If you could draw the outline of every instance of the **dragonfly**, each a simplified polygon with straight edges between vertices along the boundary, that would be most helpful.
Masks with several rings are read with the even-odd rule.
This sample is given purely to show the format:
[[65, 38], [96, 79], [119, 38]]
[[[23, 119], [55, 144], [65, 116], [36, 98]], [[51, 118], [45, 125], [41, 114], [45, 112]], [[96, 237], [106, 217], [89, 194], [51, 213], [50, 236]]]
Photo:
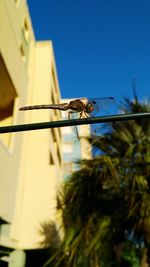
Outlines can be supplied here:
[[[84, 97], [85, 98], [79, 98], [72, 100], [67, 103], [53, 104], [35, 105], [29, 106], [25, 106], [18, 109], [21, 111], [33, 110], [42, 109], [54, 109], [67, 112], [68, 115], [68, 119], [74, 118], [73, 119], [77, 118], [82, 118], [95, 117], [95, 116], [99, 111], [103, 110], [107, 110], [107, 107], [115, 101], [114, 97], [93, 98], [88, 98]], [[78, 130], [77, 126], [73, 126], [72, 128], [74, 133], [78, 140], [79, 139], [80, 139]]]
[[35, 105], [28, 106], [24, 106], [18, 109], [21, 111], [33, 110], [40, 109], [54, 109], [62, 111], [66, 111], [68, 114], [68, 119], [70, 119], [72, 114], [75, 113], [79, 115], [78, 117], [81, 118], [87, 118], [93, 116], [97, 113], [102, 109], [107, 106], [107, 104], [114, 102], [114, 97], [93, 98], [90, 99], [91, 98], [79, 98], [72, 100], [71, 101], [67, 103], [53, 104]]

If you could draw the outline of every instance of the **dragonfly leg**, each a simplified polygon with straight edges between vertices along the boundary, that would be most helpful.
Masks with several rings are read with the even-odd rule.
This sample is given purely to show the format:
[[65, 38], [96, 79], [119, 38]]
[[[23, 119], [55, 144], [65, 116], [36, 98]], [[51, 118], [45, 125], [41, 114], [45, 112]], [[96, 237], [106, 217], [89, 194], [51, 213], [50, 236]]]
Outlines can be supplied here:
[[88, 113], [84, 111], [84, 114], [86, 118], [90, 118], [89, 117]]
[[79, 114], [79, 118], [82, 118], [83, 112], [82, 110]]
[[83, 110], [84, 111], [80, 112], [80, 118], [83, 118], [81, 117], [85, 118], [89, 118], [89, 115], [87, 114], [88, 113]]

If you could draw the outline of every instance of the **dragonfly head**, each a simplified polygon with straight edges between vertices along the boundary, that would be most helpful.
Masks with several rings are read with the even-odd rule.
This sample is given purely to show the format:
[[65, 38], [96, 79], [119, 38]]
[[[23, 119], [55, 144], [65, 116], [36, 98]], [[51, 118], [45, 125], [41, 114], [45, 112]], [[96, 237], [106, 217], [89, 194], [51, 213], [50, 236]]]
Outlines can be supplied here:
[[86, 106], [86, 111], [87, 113], [91, 113], [94, 109], [94, 105], [90, 102], [88, 102]]

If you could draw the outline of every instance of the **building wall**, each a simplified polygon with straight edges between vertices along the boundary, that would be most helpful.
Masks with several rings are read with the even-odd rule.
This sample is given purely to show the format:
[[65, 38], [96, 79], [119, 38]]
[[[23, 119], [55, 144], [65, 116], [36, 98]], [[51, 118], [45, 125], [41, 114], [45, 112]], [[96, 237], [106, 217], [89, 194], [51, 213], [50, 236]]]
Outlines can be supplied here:
[[[61, 131], [57, 129], [52, 130], [42, 130], [0, 135], [0, 217], [1, 221], [0, 232], [0, 245], [6, 247], [22, 249], [32, 249], [40, 247], [39, 243], [41, 239], [39, 232], [40, 224], [45, 221], [52, 220], [56, 221], [56, 195], [62, 176], [61, 135]], [[60, 113], [57, 111], [44, 110], [23, 112], [19, 111], [19, 107], [26, 105], [54, 103], [59, 103], [60, 99], [60, 95], [52, 43], [50, 41], [44, 42], [36, 42], [34, 36], [31, 22], [26, 2], [22, 0], [18, 1], [14, 1], [0, 0], [0, 70], [2, 70], [0, 78], [0, 126], [5, 125], [30, 123], [55, 120], [60, 118]]]
[[[16, 94], [12, 115], [7, 117], [6, 119], [0, 121], [0, 125], [8, 125], [17, 123], [21, 123], [21, 118], [18, 113], [19, 102], [20, 98], [25, 99], [27, 98], [28, 78], [27, 67], [24, 61], [20, 52], [19, 43], [20, 39], [19, 34], [17, 30], [19, 22], [19, 17], [18, 13], [24, 14], [25, 10], [20, 6], [20, 12], [17, 13], [17, 8], [15, 2], [11, 1], [10, 8], [8, 5], [8, 1], [0, 1], [0, 43], [0, 53], [1, 57], [0, 59], [4, 67], [3, 68], [7, 74], [4, 80], [0, 77], [0, 86], [1, 114], [3, 110], [3, 103], [7, 102], [7, 98], [9, 98], [9, 91], [7, 94], [7, 90], [8, 80], [9, 80]], [[15, 138], [14, 134], [9, 134], [5, 135], [0, 135], [0, 143], [1, 147], [0, 152], [1, 176], [0, 199], [0, 213], [2, 218], [8, 222], [12, 222], [13, 218], [15, 197], [16, 191], [16, 185], [18, 178], [21, 148], [22, 146], [22, 138], [20, 134]], [[12, 23], [13, 13], [16, 20], [16, 24]], [[12, 177], [10, 184], [10, 173]], [[13, 155], [13, 161], [12, 158], [12, 153]]]
[[[43, 130], [39, 131], [32, 131], [24, 134], [24, 142], [22, 156], [22, 162], [23, 162], [20, 176], [22, 176], [24, 181], [23, 192], [23, 207], [19, 207], [16, 203], [16, 221], [19, 223], [13, 227], [14, 238], [20, 231], [19, 246], [23, 248], [32, 248], [39, 247], [39, 242], [42, 237], [38, 234], [38, 230], [40, 227], [40, 223], [49, 220], [55, 220], [56, 204], [56, 194], [61, 177], [61, 169], [62, 165], [61, 158], [61, 139], [58, 130], [52, 130], [56, 132], [55, 136], [56, 140], [54, 140], [54, 135], [51, 130]], [[49, 72], [45, 70], [51, 70], [54, 66], [50, 59], [52, 56], [52, 48], [50, 42], [36, 43], [35, 54], [35, 60], [36, 64], [32, 73], [34, 79], [32, 82], [32, 92], [29, 103], [34, 104], [47, 103], [51, 103], [51, 94], [57, 94], [54, 86], [54, 82]], [[42, 110], [34, 110], [36, 111], [22, 112], [22, 116], [27, 116], [29, 122], [38, 122], [54, 120], [56, 115], [55, 115], [54, 111]], [[22, 217], [19, 222], [18, 218], [21, 211], [23, 209]], [[50, 157], [53, 157], [53, 163], [51, 162]], [[18, 193], [20, 196], [20, 190], [18, 187]], [[43, 72], [43, 65], [45, 67]], [[58, 152], [60, 156], [58, 158]], [[57, 116], [59, 119], [59, 114]]]

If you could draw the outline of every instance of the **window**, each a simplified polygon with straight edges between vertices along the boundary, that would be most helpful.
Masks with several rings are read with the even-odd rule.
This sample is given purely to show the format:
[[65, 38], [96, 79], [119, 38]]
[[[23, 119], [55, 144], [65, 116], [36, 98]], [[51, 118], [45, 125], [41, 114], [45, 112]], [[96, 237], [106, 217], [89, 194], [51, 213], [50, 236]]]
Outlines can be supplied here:
[[54, 162], [52, 154], [50, 152], [50, 165], [54, 165]]
[[[14, 87], [2, 57], [0, 53], [0, 125], [11, 125], [13, 122], [13, 116], [15, 100], [17, 96], [17, 94]], [[7, 145], [9, 145], [10, 141], [10, 138], [11, 134], [8, 134], [4, 135], [0, 135], [0, 140], [4, 140], [2, 141]]]
[[65, 135], [71, 135], [73, 133], [72, 128], [73, 127], [63, 127], [62, 130], [62, 134]]
[[24, 47], [22, 43], [21, 42], [19, 49], [20, 47], [20, 52], [23, 60], [24, 62], [26, 58], [25, 53]]
[[60, 139], [62, 136], [62, 134], [60, 128], [58, 128], [58, 132]]
[[54, 98], [53, 88], [52, 90], [51, 88], [51, 94], [52, 104], [56, 104]]
[[56, 142], [57, 140], [55, 130], [54, 128], [51, 128], [52, 138], [53, 138], [53, 142]]
[[57, 85], [56, 78], [54, 70], [54, 68], [52, 68], [52, 76], [54, 84], [55, 90], [56, 93], [57, 91]]
[[62, 147], [63, 151], [63, 153], [72, 153], [73, 150], [72, 143], [68, 142], [66, 143], [64, 143]]
[[[51, 98], [52, 104], [59, 104], [55, 102], [55, 99], [53, 89], [51, 89]], [[56, 117], [57, 115], [57, 110], [55, 109], [53, 109], [53, 111], [55, 115]]]
[[25, 42], [28, 43], [29, 41], [29, 28], [28, 24], [27, 19], [28, 18], [24, 17], [22, 28], [22, 31]]
[[28, 62], [28, 58], [30, 46], [30, 36], [29, 23], [27, 18], [24, 14], [21, 26], [20, 42], [19, 45], [20, 53], [23, 60], [27, 65]]
[[60, 166], [61, 164], [61, 158], [60, 151], [58, 147], [58, 144], [57, 147], [57, 155], [59, 163]]
[[19, 1], [21, 0], [14, 0], [17, 6], [19, 5]]

